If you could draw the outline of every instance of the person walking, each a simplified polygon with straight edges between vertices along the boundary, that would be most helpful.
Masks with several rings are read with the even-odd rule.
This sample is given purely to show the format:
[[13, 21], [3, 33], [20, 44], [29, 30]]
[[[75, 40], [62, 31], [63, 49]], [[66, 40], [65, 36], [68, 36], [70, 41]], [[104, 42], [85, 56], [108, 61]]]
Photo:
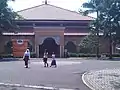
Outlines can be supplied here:
[[45, 49], [43, 58], [44, 66], [44, 67], [48, 67], [48, 61], [47, 63], [48, 55], [47, 49]]
[[57, 66], [55, 58], [55, 53], [53, 51], [52, 55], [52, 59], [51, 66], [49, 67], [55, 66], [53, 67], [57, 67]]
[[25, 63], [25, 68], [28, 68], [28, 62], [30, 59], [30, 53], [29, 49], [27, 49], [24, 54], [23, 59]]

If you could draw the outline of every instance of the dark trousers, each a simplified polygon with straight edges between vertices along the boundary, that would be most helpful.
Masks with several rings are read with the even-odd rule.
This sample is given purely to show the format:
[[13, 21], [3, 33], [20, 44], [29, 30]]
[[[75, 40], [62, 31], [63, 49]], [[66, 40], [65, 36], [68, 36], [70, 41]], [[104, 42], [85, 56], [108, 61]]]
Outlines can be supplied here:
[[28, 60], [25, 61], [25, 66], [28, 67]]
[[44, 66], [44, 67], [48, 67], [47, 58], [43, 58]]
[[28, 68], [28, 63], [29, 57], [27, 56], [26, 55], [24, 59], [26, 68]]

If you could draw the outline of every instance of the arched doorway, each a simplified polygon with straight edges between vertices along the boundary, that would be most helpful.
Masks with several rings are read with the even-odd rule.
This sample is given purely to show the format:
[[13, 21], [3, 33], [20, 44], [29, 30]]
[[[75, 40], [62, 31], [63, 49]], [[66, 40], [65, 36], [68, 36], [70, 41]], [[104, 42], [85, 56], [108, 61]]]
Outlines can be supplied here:
[[72, 41], [68, 41], [66, 45], [65, 44], [65, 49], [67, 49], [67, 51], [72, 53], [76, 53], [77, 49], [76, 51], [76, 46]]
[[51, 57], [53, 51], [54, 53], [55, 51], [56, 57], [60, 57], [60, 45], [56, 44], [56, 41], [52, 38], [46, 38], [42, 44], [40, 45], [39, 46], [39, 57], [43, 57], [44, 51], [46, 48], [49, 54], [49, 57]]
[[12, 46], [12, 41], [7, 41], [4, 46], [5, 50], [5, 53], [10, 54], [12, 54], [13, 50], [12, 49], [13, 44]]

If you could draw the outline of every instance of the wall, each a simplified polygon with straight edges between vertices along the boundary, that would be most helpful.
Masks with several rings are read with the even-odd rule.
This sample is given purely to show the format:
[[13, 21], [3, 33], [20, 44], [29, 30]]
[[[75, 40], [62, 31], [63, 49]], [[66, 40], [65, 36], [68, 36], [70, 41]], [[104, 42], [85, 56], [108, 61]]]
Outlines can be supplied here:
[[[57, 33], [53, 32], [55, 33], [51, 32], [51, 33], [46, 31], [46, 32], [41, 33], [37, 34], [36, 39], [36, 42], [35, 40], [35, 36], [0, 36], [1, 41], [0, 42], [0, 53], [4, 53], [4, 47], [5, 43], [8, 43], [6, 42], [11, 40], [12, 39], [16, 39], [14, 38], [19, 39], [29, 39], [33, 44], [34, 51], [33, 49], [34, 52], [35, 50], [35, 44], [39, 45], [40, 44], [39, 40], [37, 42], [37, 39], [39, 39], [38, 37], [43, 36], [41, 35], [45, 36], [49, 36], [52, 35], [50, 36], [58, 34], [58, 36], [60, 32], [55, 32]], [[61, 46], [63, 46], [62, 48], [64, 49], [64, 44], [65, 46], [68, 41], [72, 41], [76, 46], [77, 48], [77, 52], [79, 52], [79, 44], [81, 40], [82, 39], [86, 36], [63, 36], [63, 30], [61, 33], [62, 40], [61, 38]], [[108, 39], [106, 39], [102, 37], [100, 39], [100, 45], [101, 43], [100, 49], [100, 53], [109, 53], [109, 44]], [[63, 50], [60, 52], [64, 52], [64, 50]]]
[[[64, 38], [65, 42], [64, 40], [65, 44], [66, 45], [68, 41], [72, 41], [76, 46], [77, 50], [78, 53], [80, 49], [79, 45], [80, 43], [80, 41], [86, 36], [64, 36]], [[109, 42], [107, 38], [102, 37], [101, 36], [99, 40], [100, 42], [100, 53], [109, 53]], [[96, 53], [96, 52], [95, 51], [95, 53]]]
[[34, 49], [35, 45], [35, 36], [0, 36], [1, 39], [0, 44], [0, 53], [5, 53], [4, 50], [5, 52], [4, 47], [5, 43], [7, 43], [7, 42], [12, 40], [13, 39], [28, 39], [31, 43], [32, 41], [33, 47], [33, 51], [35, 51], [35, 47]]
[[64, 28], [62, 27], [44, 27], [40, 28], [35, 28], [35, 50], [36, 48], [35, 52], [37, 53], [37, 57], [41, 56], [39, 54], [39, 45], [43, 42], [45, 38], [50, 37], [56, 37], [54, 38], [59, 37], [60, 38], [59, 42], [60, 48], [60, 56], [62, 57], [63, 56], [64, 48]]
[[76, 46], [77, 51], [78, 53], [80, 48], [79, 47], [80, 41], [86, 36], [64, 36], [64, 40], [65, 44], [63, 45], [65, 45], [70, 41], [72, 41]]

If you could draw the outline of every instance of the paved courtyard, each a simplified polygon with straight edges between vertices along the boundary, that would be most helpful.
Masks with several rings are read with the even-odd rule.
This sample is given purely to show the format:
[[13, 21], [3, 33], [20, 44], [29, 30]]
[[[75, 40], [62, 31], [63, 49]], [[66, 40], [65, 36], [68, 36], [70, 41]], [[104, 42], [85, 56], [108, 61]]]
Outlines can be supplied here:
[[95, 71], [90, 71], [84, 74], [82, 78], [83, 78], [84, 83], [89, 87], [94, 90], [120, 90], [120, 68], [116, 68], [112, 69], [107, 69]]
[[[30, 68], [28, 69], [24, 68], [24, 62], [22, 61], [18, 61], [4, 62], [0, 62], [0, 73], [1, 71], [0, 78], [0, 82], [2, 83], [17, 84], [24, 85], [41, 86], [51, 87], [60, 88], [64, 88], [69, 89], [79, 88], [79, 80], [80, 78], [79, 74], [75, 74], [76, 71], [77, 73], [77, 67], [82, 63], [79, 61], [75, 61], [67, 60], [69, 61], [63, 60], [58, 60], [57, 63], [58, 67], [56, 68], [45, 68], [43, 67], [43, 63], [41, 59], [37, 59], [35, 60], [31, 60], [30, 64]], [[73, 66], [73, 68], [70, 67]], [[50, 60], [49, 63], [50, 65]]]
[[[62, 88], [69, 89], [86, 90], [91, 90], [83, 83], [82, 79], [82, 75], [84, 72], [88, 72], [91, 70], [99, 70], [108, 68], [110, 69], [117, 68], [120, 66], [120, 62], [118, 61], [109, 61], [91, 60], [86, 60], [74, 58], [70, 59], [57, 59], [58, 68], [54, 68], [48, 67], [50, 68], [44, 68], [43, 65], [42, 59], [32, 59], [30, 64], [30, 68], [28, 69], [24, 68], [24, 62], [22, 61], [18, 61], [4, 62], [0, 62], [0, 85], [1, 83], [8, 84], [6, 83], [13, 84], [25, 85], [38, 86], [49, 87]], [[50, 61], [49, 59], [49, 63], [50, 65]]]

